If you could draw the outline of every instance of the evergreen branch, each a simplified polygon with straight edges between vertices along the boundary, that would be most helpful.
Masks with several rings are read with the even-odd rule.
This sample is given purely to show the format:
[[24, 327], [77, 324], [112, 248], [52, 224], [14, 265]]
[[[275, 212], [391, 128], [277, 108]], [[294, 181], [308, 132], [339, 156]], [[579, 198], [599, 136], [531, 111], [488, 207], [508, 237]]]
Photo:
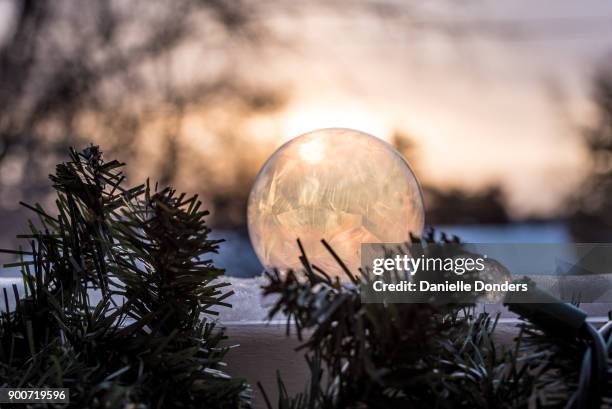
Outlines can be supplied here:
[[[247, 386], [242, 379], [233, 379], [220, 370], [227, 348], [220, 344], [226, 338], [224, 332], [205, 317], [211, 306], [230, 306], [225, 300], [233, 293], [217, 280], [224, 273], [203, 255], [217, 251], [219, 241], [207, 238], [210, 231], [204, 219], [207, 213], [199, 210], [200, 201], [170, 189], [152, 190], [148, 184], [125, 188], [121, 162], [104, 162], [101, 151], [94, 145], [80, 152], [70, 149], [70, 161], [58, 165], [50, 178], [57, 193], [57, 215], [50, 215], [39, 205], [26, 207], [35, 213], [39, 223], [30, 222], [30, 233], [21, 236], [29, 240], [30, 251], [12, 250], [7, 252], [19, 255], [25, 291], [23, 295], [13, 286], [15, 308], [10, 309], [7, 292], [4, 288], [5, 310], [0, 315], [0, 387], [70, 387], [70, 407], [122, 407], [142, 405], [146, 407], [247, 407], [250, 403]], [[99, 301], [91, 302], [96, 292], [102, 295]]]
[[[576, 387], [581, 359], [586, 347], [585, 342], [548, 335], [527, 321], [521, 324], [513, 349], [498, 345], [495, 333], [499, 319], [484, 313], [475, 314], [474, 304], [365, 304], [361, 302], [360, 284], [369, 278], [349, 273], [330, 246], [325, 246], [338, 262], [338, 269], [350, 278], [351, 286], [330, 279], [332, 275], [311, 264], [301, 245], [304, 273], [271, 271], [266, 273], [268, 281], [263, 287], [263, 295], [276, 295], [276, 300], [269, 313], [270, 319], [282, 312], [287, 318], [287, 329], [293, 322], [310, 370], [310, 378], [305, 392], [290, 397], [279, 374], [278, 379], [279, 401], [274, 405], [266, 398], [267, 407], [299, 409], [378, 408], [560, 408], [565, 406]], [[438, 239], [432, 229], [421, 238], [412, 238], [413, 243], [422, 244], [422, 251], [430, 255], [445, 251], [441, 243], [458, 243], [458, 238], [441, 234]], [[310, 335], [304, 339], [305, 329]]]

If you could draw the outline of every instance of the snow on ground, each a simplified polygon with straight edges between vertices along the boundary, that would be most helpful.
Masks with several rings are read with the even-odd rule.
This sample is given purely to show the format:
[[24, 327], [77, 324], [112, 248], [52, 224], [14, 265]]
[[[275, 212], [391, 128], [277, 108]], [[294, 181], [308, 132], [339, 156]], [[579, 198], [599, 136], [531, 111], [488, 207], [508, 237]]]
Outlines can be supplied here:
[[[272, 297], [262, 298], [261, 293], [261, 286], [267, 281], [263, 275], [251, 278], [224, 277], [223, 281], [228, 282], [232, 284], [231, 289], [236, 293], [227, 300], [232, 306], [232, 308], [221, 308], [217, 310], [220, 312], [220, 321], [224, 323], [231, 322], [240, 322], [244, 323], [259, 322], [267, 319], [267, 314], [269, 309], [272, 305], [274, 300]], [[274, 318], [281, 319], [281, 315]]]
[[[267, 312], [274, 300], [270, 297], [263, 299], [261, 296], [261, 287], [265, 282], [265, 278], [262, 276], [251, 278], [222, 277], [221, 281], [230, 283], [231, 287], [225, 287], [226, 291], [233, 290], [234, 294], [225, 301], [233, 305], [231, 308], [219, 307], [213, 309], [219, 312], [218, 320], [223, 323], [249, 323], [265, 321], [267, 317]], [[15, 299], [12, 287], [15, 284], [21, 297], [24, 295], [24, 288], [23, 283], [20, 277], [0, 277], [0, 288], [6, 288], [8, 297], [9, 309], [13, 309], [15, 305]], [[97, 303], [100, 299], [100, 294], [93, 291], [89, 293], [92, 304]], [[0, 290], [0, 310], [4, 311], [6, 308], [4, 293]], [[283, 318], [278, 315], [277, 319]]]

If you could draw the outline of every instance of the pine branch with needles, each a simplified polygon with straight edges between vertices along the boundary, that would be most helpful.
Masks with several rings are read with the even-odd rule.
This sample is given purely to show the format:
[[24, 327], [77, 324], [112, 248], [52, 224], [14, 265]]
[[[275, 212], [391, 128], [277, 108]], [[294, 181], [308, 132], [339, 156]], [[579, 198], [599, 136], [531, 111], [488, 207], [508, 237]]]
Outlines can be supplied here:
[[[28, 250], [10, 250], [21, 259], [11, 266], [21, 269], [25, 289], [3, 289], [4, 306], [0, 319], [0, 387], [70, 387], [70, 407], [235, 408], [250, 406], [249, 389], [244, 380], [232, 378], [224, 372], [223, 359], [228, 350], [225, 333], [213, 320], [219, 308], [230, 307], [226, 300], [232, 293], [222, 280], [223, 270], [215, 267], [209, 256], [218, 250], [219, 241], [208, 238], [210, 230], [205, 221], [206, 214], [196, 196], [177, 194], [172, 188], [159, 188], [148, 183], [126, 188], [121, 162], [105, 162], [98, 147], [92, 146], [80, 152], [71, 149], [70, 160], [57, 166], [55, 174], [50, 177], [56, 192], [57, 213], [53, 215], [38, 205], [23, 204], [35, 214], [36, 220], [29, 223], [30, 232], [20, 237], [28, 242]], [[45, 404], [41, 407], [65, 407], [59, 404]]]

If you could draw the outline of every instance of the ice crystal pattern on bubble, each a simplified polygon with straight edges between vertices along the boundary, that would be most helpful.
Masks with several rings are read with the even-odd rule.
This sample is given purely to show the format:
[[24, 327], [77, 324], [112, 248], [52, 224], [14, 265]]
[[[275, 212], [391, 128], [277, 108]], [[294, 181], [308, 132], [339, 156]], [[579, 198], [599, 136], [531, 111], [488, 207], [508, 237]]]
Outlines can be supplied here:
[[296, 239], [300, 239], [311, 262], [322, 268], [337, 265], [319, 241], [324, 238], [351, 269], [356, 269], [360, 264], [360, 243], [395, 243], [409, 240], [410, 234], [421, 235], [424, 223], [424, 211], [421, 191], [415, 176], [403, 157], [389, 144], [371, 135], [348, 129], [324, 129], [308, 133], [291, 140], [279, 148], [264, 165], [257, 178], [250, 194], [248, 208], [249, 234], [257, 255], [264, 266], [285, 269], [300, 269], [299, 252]]

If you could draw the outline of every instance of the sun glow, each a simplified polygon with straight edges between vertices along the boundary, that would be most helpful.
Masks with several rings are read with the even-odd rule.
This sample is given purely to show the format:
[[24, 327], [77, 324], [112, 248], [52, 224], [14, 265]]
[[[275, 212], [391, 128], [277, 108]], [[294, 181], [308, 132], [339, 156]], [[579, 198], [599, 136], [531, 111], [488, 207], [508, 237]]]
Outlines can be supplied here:
[[367, 108], [349, 102], [345, 104], [337, 103], [327, 105], [325, 104], [300, 104], [288, 107], [284, 117], [284, 135], [289, 139], [313, 130], [313, 129], [334, 128], [347, 128], [354, 129], [371, 134], [388, 141], [392, 134], [393, 128], [381, 118], [375, 114], [373, 110], [365, 109]]

